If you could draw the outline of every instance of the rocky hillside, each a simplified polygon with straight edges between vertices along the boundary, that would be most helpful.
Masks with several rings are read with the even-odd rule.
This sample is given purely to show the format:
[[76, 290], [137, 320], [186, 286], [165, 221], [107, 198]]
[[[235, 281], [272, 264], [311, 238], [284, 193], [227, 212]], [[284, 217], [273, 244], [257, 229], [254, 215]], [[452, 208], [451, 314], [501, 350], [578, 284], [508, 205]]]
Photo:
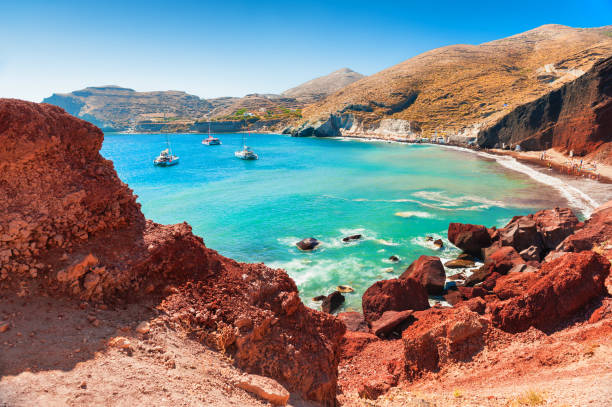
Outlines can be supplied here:
[[343, 68], [327, 75], [313, 79], [283, 92], [282, 96], [294, 98], [302, 102], [309, 103], [318, 101], [335, 92], [365, 77], [365, 76], [348, 68]]
[[573, 151], [575, 156], [583, 156], [588, 155], [599, 162], [612, 163], [612, 56], [597, 63], [589, 72], [562, 87], [531, 102], [518, 107], [493, 126], [480, 132], [478, 139], [478, 145], [490, 148], [503, 143], [510, 146], [519, 145], [525, 150], [543, 150], [555, 148], [565, 152]]
[[[582, 29], [556, 25], [547, 25], [506, 38], [479, 45], [455, 45], [432, 50], [349, 85], [323, 100], [304, 109], [305, 125], [294, 129], [292, 133], [307, 135], [322, 126], [317, 135], [338, 135], [340, 130], [357, 135], [371, 133], [378, 129], [382, 119], [403, 120], [421, 128], [423, 135], [428, 136], [438, 130], [439, 134], [470, 136], [475, 137], [480, 129], [490, 126], [518, 106], [536, 99], [583, 75], [598, 61], [612, 55], [612, 26]], [[326, 122], [331, 114], [335, 123]]]
[[[119, 180], [112, 163], [99, 154], [104, 134], [93, 125], [68, 114], [58, 107], [0, 98], [0, 198], [4, 204], [0, 208], [0, 299], [6, 292], [23, 298], [51, 296], [80, 304], [98, 304], [105, 309], [140, 300], [154, 301], [154, 307], [172, 316], [166, 323], [198, 341], [231, 356], [236, 366], [249, 372], [274, 378], [291, 391], [326, 405], [335, 405], [339, 342], [345, 327], [332, 316], [309, 309], [300, 300], [295, 284], [283, 270], [271, 269], [262, 264], [237, 263], [207, 248], [200, 237], [194, 236], [188, 224], [161, 225], [145, 219], [131, 190]], [[10, 324], [0, 321], [0, 334], [10, 328]], [[0, 318], [10, 317], [0, 307]], [[45, 323], [40, 321], [39, 330], [44, 330]]]
[[[44, 99], [42, 103], [48, 103], [61, 107], [69, 113], [108, 131], [174, 132], [185, 131], [202, 131], [200, 122], [212, 120], [216, 122], [237, 122], [220, 125], [213, 125], [218, 132], [243, 130], [243, 120], [250, 118], [252, 127], [258, 130], [290, 123], [301, 118], [301, 109], [308, 104], [325, 96], [357, 80], [364, 76], [346, 68], [329, 75], [315, 79], [285, 92], [281, 95], [271, 94], [249, 94], [243, 97], [227, 97], [204, 99], [179, 91], [138, 92], [131, 89], [114, 86], [91, 87], [65, 94], [56, 94]], [[261, 119], [262, 123], [254, 124]]]
[[103, 129], [116, 130], [125, 130], [134, 126], [139, 122], [146, 121], [159, 121], [179, 123], [196, 118], [202, 117], [212, 109], [211, 103], [194, 95], [190, 95], [184, 92], [174, 91], [137, 92], [131, 89], [114, 86], [106, 86], [102, 87], [91, 87], [65, 94], [53, 94], [42, 102], [60, 106], [70, 114], [88, 121]]

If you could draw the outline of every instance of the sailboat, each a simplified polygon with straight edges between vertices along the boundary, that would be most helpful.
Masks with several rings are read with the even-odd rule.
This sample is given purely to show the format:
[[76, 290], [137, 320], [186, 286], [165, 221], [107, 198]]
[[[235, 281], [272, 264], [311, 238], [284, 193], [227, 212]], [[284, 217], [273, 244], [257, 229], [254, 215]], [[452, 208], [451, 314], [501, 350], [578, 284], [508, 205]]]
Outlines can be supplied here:
[[173, 155], [170, 144], [168, 136], [166, 134], [166, 140], [167, 148], [161, 151], [159, 156], [154, 160], [153, 164], [156, 166], [164, 166], [162, 167], [177, 165], [179, 162], [179, 157], [174, 155]]
[[208, 127], [208, 138], [202, 140], [202, 144], [211, 146], [212, 145], [220, 145], [221, 143], [221, 141], [217, 138], [211, 136], [210, 129], [210, 122], [209, 120]]
[[243, 131], [242, 136], [242, 146], [243, 146], [242, 150], [238, 151], [235, 152], [235, 157], [238, 158], [245, 160], [256, 160], [258, 159], [258, 155], [251, 150], [245, 143], [245, 134]]

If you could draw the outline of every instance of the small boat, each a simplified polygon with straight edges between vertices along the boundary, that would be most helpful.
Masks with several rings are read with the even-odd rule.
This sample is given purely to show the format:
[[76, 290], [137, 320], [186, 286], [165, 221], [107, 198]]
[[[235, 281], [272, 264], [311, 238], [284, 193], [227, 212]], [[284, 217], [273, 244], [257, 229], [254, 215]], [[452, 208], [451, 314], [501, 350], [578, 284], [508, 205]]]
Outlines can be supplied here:
[[210, 132], [210, 123], [209, 121], [208, 130], [208, 138], [202, 140], [202, 144], [211, 146], [212, 145], [221, 145], [221, 143], [220, 139], [213, 137], [212, 136]]
[[235, 152], [235, 157], [245, 160], [256, 160], [258, 159], [258, 155], [251, 150], [248, 146], [244, 145], [242, 150], [238, 151]]
[[164, 167], [171, 166], [179, 164], [179, 157], [174, 155], [173, 154], [170, 145], [169, 140], [167, 135], [166, 137], [167, 147], [165, 150], [161, 151], [159, 156], [154, 160], [153, 164], [156, 166], [160, 166]]
[[251, 150], [245, 143], [245, 137], [246, 139], [245, 133], [243, 133], [242, 138], [242, 143], [243, 147], [242, 150], [238, 151], [235, 152], [235, 157], [244, 160], [258, 160], [258, 155]]

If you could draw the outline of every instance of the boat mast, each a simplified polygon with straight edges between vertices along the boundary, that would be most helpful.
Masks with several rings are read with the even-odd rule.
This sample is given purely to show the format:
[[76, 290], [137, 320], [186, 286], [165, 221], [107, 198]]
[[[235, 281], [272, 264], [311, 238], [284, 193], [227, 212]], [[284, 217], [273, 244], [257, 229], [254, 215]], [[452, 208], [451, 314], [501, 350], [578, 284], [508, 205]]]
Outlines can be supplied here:
[[171, 158], [173, 155], [171, 148], [170, 142], [169, 141], [169, 137], [167, 133], [166, 135], [166, 139], [167, 145], [170, 155]]

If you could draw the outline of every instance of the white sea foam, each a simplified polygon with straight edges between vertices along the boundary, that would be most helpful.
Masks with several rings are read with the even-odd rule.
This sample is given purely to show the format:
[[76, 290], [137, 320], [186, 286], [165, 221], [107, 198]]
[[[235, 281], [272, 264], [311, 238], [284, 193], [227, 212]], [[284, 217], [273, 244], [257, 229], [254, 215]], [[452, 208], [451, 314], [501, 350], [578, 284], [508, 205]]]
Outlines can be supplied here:
[[434, 215], [428, 212], [416, 211], [403, 211], [401, 212], [397, 212], [396, 211], [395, 216], [406, 218], [411, 218], [415, 217], [420, 218], [432, 218], [435, 216]]

